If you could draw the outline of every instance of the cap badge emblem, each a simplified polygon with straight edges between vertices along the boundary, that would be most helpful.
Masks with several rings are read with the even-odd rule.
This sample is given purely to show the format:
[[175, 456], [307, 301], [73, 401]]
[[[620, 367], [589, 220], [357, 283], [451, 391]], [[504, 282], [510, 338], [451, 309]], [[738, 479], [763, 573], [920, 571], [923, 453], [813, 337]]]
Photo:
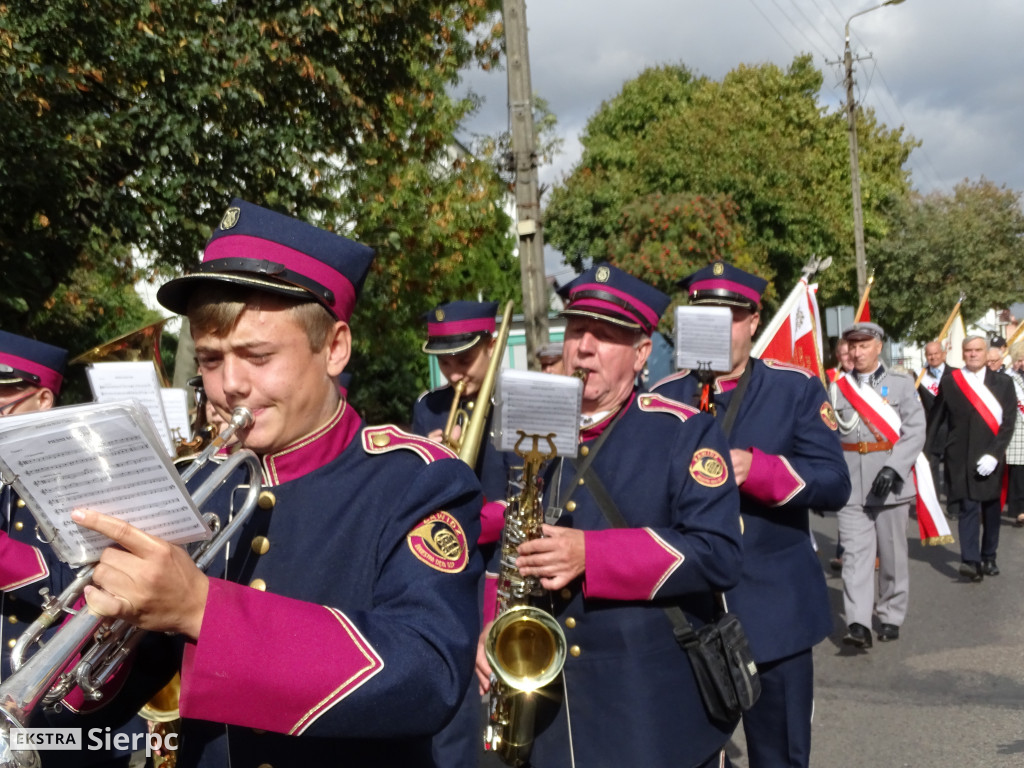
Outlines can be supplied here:
[[230, 207], [225, 213], [221, 221], [219, 226], [221, 230], [228, 230], [236, 226], [240, 217], [240, 208], [236, 207]]
[[435, 309], [435, 317], [438, 322], [444, 321], [445, 317], [445, 313], [443, 309]]
[[724, 265], [720, 262], [716, 262], [713, 267], [713, 274], [717, 276], [721, 276], [724, 272]]
[[601, 283], [605, 283], [609, 281], [610, 275], [610, 271], [608, 267], [602, 266], [597, 269], [595, 277], [597, 281]]

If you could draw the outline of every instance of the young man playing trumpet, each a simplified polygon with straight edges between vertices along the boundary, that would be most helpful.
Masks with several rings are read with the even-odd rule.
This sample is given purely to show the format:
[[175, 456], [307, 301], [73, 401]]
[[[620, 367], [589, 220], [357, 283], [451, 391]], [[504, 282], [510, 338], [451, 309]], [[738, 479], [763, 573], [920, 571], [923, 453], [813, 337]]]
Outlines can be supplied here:
[[214, 578], [199, 571], [184, 550], [91, 511], [75, 512], [79, 524], [110, 536], [121, 546], [105, 551], [86, 596], [92, 611], [183, 637], [181, 713], [184, 719], [178, 765], [271, 765], [278, 768], [335, 764], [431, 766], [430, 738], [454, 713], [471, 674], [473, 645], [479, 625], [475, 592], [481, 566], [476, 547], [481, 492], [472, 472], [445, 447], [390, 426], [368, 428], [340, 395], [336, 381], [349, 359], [351, 336], [348, 321], [374, 253], [367, 247], [258, 206], [235, 199], [208, 244], [198, 272], [167, 282], [157, 294], [163, 306], [189, 315], [203, 385], [212, 404], [225, 416], [241, 405], [253, 411], [254, 425], [241, 433], [241, 444], [260, 456], [267, 493], [231, 547], [230, 557]]

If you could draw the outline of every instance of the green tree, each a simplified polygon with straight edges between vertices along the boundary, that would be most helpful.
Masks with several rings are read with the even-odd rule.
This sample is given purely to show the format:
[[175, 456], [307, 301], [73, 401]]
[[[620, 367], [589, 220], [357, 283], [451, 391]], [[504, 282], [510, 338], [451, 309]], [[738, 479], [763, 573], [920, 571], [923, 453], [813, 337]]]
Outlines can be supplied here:
[[[546, 214], [547, 238], [578, 268], [587, 260], [609, 257], [622, 210], [634, 201], [652, 194], [727, 197], [736, 205], [735, 226], [739, 235], [720, 255], [730, 260], [744, 259], [765, 277], [774, 278], [776, 294], [786, 295], [810, 255], [832, 255], [836, 262], [822, 286], [822, 301], [856, 299], [846, 122], [840, 113], [828, 114], [817, 101], [823, 78], [808, 56], [799, 56], [785, 71], [772, 64], [738, 67], [719, 82], [695, 75], [681, 65], [649, 69], [628, 84], [589, 121], [583, 140], [584, 156], [568, 178], [554, 190]], [[867, 111], [858, 117], [866, 230], [873, 239], [885, 234], [889, 214], [909, 192], [908, 172], [903, 167], [914, 144], [900, 129], [886, 129]]]
[[871, 293], [872, 314], [894, 337], [926, 342], [935, 339], [962, 291], [965, 295], [962, 311], [964, 319], [978, 318], [991, 308], [1005, 308], [1024, 295], [1024, 214], [1021, 207], [1021, 194], [982, 178], [976, 182], [964, 181], [957, 185], [952, 194], [936, 193], [912, 198], [897, 212], [889, 236], [874, 247], [871, 264], [875, 269], [875, 283]]
[[[493, 270], [509, 271], [513, 244], [502, 236], [509, 219], [496, 203], [505, 188], [490, 168], [449, 155], [455, 128], [473, 104], [449, 98], [448, 88], [473, 61], [490, 67], [500, 57], [497, 0], [365, 0], [341, 4], [318, 0], [295, 4], [258, 0], [252, 2], [81, 0], [12, 0], [0, 5], [0, 200], [0, 267], [6, 279], [0, 302], [0, 326], [26, 331], [34, 310], [51, 302], [79, 264], [105, 263], [131, 282], [139, 265], [122, 254], [145, 253], [158, 273], [175, 274], [192, 267], [230, 197], [236, 195], [355, 236], [379, 250], [366, 294], [383, 315], [396, 295], [395, 279], [409, 275], [411, 306], [368, 324], [384, 370], [403, 367], [416, 350], [409, 343], [408, 319], [421, 307], [452, 292], [456, 274], [462, 291], [496, 291]], [[377, 404], [415, 396], [406, 379], [401, 395], [394, 387], [367, 400]], [[360, 375], [353, 388], [366, 394], [385, 383]], [[45, 322], [32, 326], [43, 339], [54, 333]], [[396, 417], [398, 411], [386, 408], [370, 417]]]

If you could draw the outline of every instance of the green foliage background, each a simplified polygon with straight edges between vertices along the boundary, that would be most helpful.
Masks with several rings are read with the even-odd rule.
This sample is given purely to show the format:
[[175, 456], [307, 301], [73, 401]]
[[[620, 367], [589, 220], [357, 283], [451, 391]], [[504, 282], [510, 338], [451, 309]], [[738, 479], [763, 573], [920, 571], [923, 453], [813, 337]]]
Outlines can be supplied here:
[[[104, 270], [111, 286], [129, 287], [141, 276], [157, 281], [195, 266], [205, 241], [233, 195], [351, 234], [379, 251], [358, 318], [354, 392], [372, 418], [403, 418], [427, 371], [413, 343], [418, 315], [439, 299], [484, 293], [516, 299], [518, 268], [513, 259], [508, 217], [497, 204], [506, 188], [489, 165], [450, 155], [453, 132], [472, 104], [447, 96], [461, 69], [472, 64], [491, 67], [501, 55], [497, 0], [382, 0], [218, 3], [207, 0], [51, 0], [10, 0], [0, 5], [0, 125], [0, 264], [6, 284], [0, 299], [0, 327], [67, 345], [74, 352], [105, 339], [97, 299], [78, 282], [82, 271]], [[139, 308], [127, 287], [117, 297], [119, 332], [134, 325]], [[84, 317], [61, 306], [73, 292], [81, 295], [92, 316]]]

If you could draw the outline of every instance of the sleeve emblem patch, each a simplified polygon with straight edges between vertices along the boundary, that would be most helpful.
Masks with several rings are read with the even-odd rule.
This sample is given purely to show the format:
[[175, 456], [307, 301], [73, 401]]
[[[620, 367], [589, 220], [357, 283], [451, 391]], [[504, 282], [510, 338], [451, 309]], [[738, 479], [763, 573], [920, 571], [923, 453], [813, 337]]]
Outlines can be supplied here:
[[707, 448], [698, 450], [694, 454], [689, 469], [690, 475], [700, 484], [709, 487], [719, 487], [728, 479], [728, 470], [725, 461], [717, 451]]
[[819, 412], [823, 421], [832, 431], [836, 431], [838, 428], [838, 424], [835, 412], [831, 403], [827, 401], [821, 405]]
[[444, 511], [438, 511], [423, 520], [407, 535], [407, 543], [414, 556], [422, 562], [435, 569], [447, 573], [458, 573], [465, 569], [468, 562], [468, 551], [465, 533], [456, 518]]

